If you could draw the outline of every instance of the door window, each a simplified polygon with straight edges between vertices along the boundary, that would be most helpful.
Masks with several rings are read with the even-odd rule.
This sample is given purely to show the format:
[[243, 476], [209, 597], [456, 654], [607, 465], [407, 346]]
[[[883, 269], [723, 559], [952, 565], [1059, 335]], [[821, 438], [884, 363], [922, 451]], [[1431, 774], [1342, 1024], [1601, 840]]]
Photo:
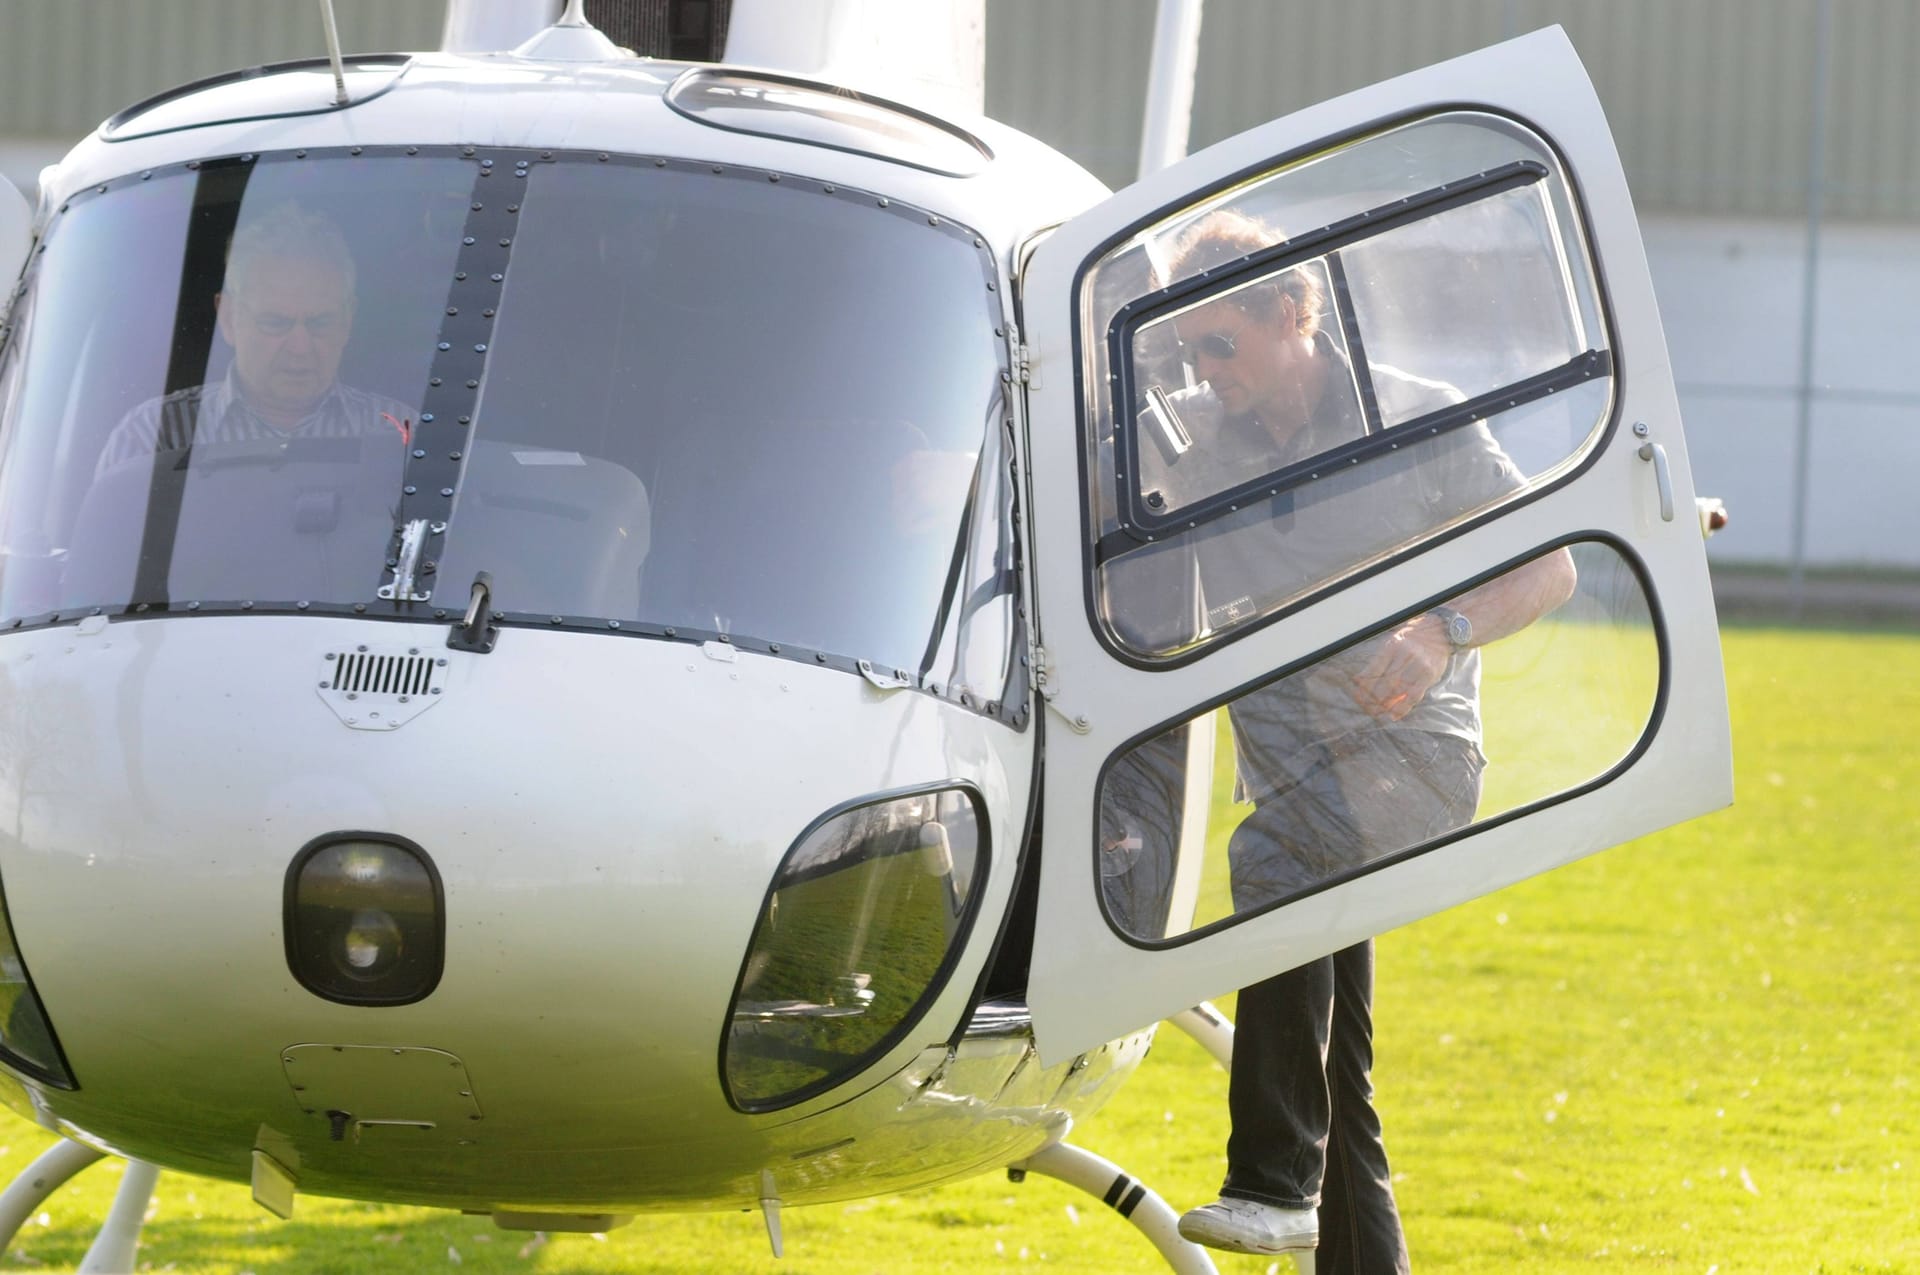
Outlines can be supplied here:
[[[1514, 595], [1567, 599], [1541, 618], [1484, 646], [1454, 651], [1433, 686], [1408, 705], [1372, 695], [1396, 634], [1408, 623], [1438, 624], [1432, 612], [1378, 630], [1136, 743], [1109, 763], [1101, 782], [1097, 873], [1109, 922], [1134, 941], [1159, 942], [1276, 906], [1417, 852], [1459, 830], [1591, 785], [1633, 753], [1652, 720], [1661, 677], [1661, 650], [1644, 581], [1633, 564], [1611, 543], [1582, 542], [1534, 558], [1449, 601], [1461, 614], [1496, 615]], [[1211, 805], [1205, 839], [1179, 837], [1188, 728], [1198, 720], [1216, 732]], [[1198, 895], [1177, 890], [1183, 852], [1201, 855]]]
[[[1283, 166], [1136, 233], [1103, 254], [1084, 286], [1088, 384], [1115, 387], [1094, 403], [1088, 438], [1096, 607], [1105, 632], [1130, 656], [1179, 658], [1559, 476], [1597, 440], [1612, 405], [1612, 361], [1593, 271], [1564, 174], [1552, 149], [1520, 124], [1484, 113], [1455, 112], [1378, 132]], [[1169, 556], [1197, 559], [1197, 600], [1169, 587]]]

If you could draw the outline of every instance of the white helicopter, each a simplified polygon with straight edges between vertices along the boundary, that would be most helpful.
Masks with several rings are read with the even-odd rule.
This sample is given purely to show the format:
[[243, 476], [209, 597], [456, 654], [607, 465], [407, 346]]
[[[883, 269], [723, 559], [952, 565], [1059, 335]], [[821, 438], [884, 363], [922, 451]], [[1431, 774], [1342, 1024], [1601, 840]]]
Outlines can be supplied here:
[[[0, 1198], [0, 1236], [102, 1154], [133, 1162], [84, 1270], [127, 1269], [159, 1169], [241, 1181], [282, 1217], [304, 1193], [484, 1212], [506, 1228], [602, 1231], [638, 1213], [760, 1209], [778, 1252], [780, 1208], [901, 1191], [1003, 1168], [1054, 1175], [1104, 1198], [1183, 1273], [1214, 1269], [1146, 1186], [1065, 1138], [1130, 1075], [1169, 1016], [1225, 1056], [1231, 1031], [1203, 999], [1731, 800], [1729, 725], [1701, 531], [1667, 357], [1630, 199], [1599, 105], [1565, 36], [1548, 30], [1329, 102], [1148, 171], [1115, 194], [1050, 148], [979, 115], [979, 7], [736, 0], [724, 62], [635, 58], [568, 3], [454, 3], [443, 52], [359, 57], [331, 56], [192, 83], [119, 113], [46, 173], [37, 212], [6, 190], [0, 262], [21, 266], [0, 349], [0, 1098], [62, 1139]], [[1222, 705], [1563, 547], [1580, 569], [1573, 600], [1487, 659], [1489, 791], [1472, 823], [1341, 869], [1244, 913], [1223, 902], [1214, 727]], [[1309, 460], [1179, 485], [1171, 461], [1198, 444], [1174, 404], [1196, 388], [1172, 319], [1290, 270], [1321, 278], [1367, 411], [1357, 436]], [[1351, 546], [1333, 571], [1273, 562], [1184, 624], [1182, 556], [1247, 501], [1291, 501]], [[1471, 422], [1486, 424], [1523, 476], [1514, 489], [1387, 531], [1364, 484]], [[235, 376], [322, 384], [350, 428], [279, 439], [220, 434]], [[236, 285], [242, 246], [305, 234], [339, 270], [278, 310]], [[1168, 244], [1221, 209], [1286, 227], [1284, 237], [1227, 265], [1169, 278]], [[1197, 6], [1169, 4], [1151, 109], [1159, 156], [1181, 150]], [[1406, 410], [1366, 383], [1373, 359], [1458, 387], [1450, 407]]]

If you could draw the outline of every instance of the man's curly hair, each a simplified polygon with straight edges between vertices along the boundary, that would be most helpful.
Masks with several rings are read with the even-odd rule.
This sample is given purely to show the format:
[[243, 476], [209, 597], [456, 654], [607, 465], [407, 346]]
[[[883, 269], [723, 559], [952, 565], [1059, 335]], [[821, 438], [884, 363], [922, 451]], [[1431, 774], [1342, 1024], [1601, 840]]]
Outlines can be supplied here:
[[[1227, 264], [1283, 241], [1285, 236], [1275, 228], [1244, 213], [1222, 210], [1205, 215], [1176, 236], [1163, 269], [1162, 286]], [[1257, 319], [1270, 320], [1276, 315], [1281, 294], [1294, 300], [1297, 330], [1304, 337], [1319, 333], [1325, 302], [1324, 289], [1313, 271], [1296, 267], [1224, 294], [1222, 298]]]

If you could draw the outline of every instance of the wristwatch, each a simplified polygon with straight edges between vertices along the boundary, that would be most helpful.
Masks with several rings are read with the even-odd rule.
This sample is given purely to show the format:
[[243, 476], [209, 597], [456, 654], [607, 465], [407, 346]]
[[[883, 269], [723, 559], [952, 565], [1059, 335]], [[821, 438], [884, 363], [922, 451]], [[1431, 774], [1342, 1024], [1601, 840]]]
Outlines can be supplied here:
[[1457, 650], [1463, 650], [1473, 646], [1473, 627], [1468, 617], [1451, 607], [1440, 606], [1432, 609], [1431, 613], [1440, 620], [1450, 645]]

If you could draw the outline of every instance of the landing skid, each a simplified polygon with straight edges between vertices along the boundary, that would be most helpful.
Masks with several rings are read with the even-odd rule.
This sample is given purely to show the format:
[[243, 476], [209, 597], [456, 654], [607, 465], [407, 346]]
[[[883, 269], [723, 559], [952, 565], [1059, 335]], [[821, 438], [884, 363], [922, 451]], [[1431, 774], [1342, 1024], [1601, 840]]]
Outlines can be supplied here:
[[[1030, 1172], [1058, 1180], [1096, 1197], [1120, 1214], [1156, 1248], [1175, 1275], [1219, 1275], [1206, 1249], [1182, 1239], [1177, 1232], [1178, 1214], [1156, 1193], [1110, 1161], [1061, 1141], [1008, 1168], [1016, 1182]], [[82, 1275], [118, 1275], [133, 1271], [142, 1225], [160, 1170], [142, 1161], [129, 1161], [105, 1223], [77, 1270]], [[6, 1250], [24, 1224], [55, 1191], [105, 1155], [101, 1150], [64, 1138], [42, 1153], [0, 1196], [0, 1254]], [[1207, 1002], [1169, 1018], [1170, 1023], [1194, 1037], [1224, 1068], [1231, 1061], [1233, 1023]], [[1315, 1275], [1314, 1254], [1295, 1254], [1298, 1275]]]
[[[157, 1166], [130, 1159], [103, 1227], [77, 1269], [80, 1275], [122, 1275], [133, 1270], [140, 1234], [159, 1172]], [[69, 1139], [62, 1139], [37, 1158], [0, 1196], [0, 1252], [5, 1252], [22, 1226], [49, 1196], [81, 1171], [104, 1157], [101, 1151]]]
[[[1152, 1190], [1109, 1161], [1083, 1149], [1061, 1142], [1048, 1146], [1025, 1161], [1009, 1167], [1009, 1176], [1017, 1182], [1030, 1172], [1053, 1178], [1099, 1198], [1123, 1217], [1155, 1247], [1176, 1275], [1219, 1275], [1207, 1250], [1178, 1236], [1178, 1214]], [[1230, 1065], [1234, 1025], [1211, 1004], [1205, 1002], [1167, 1020], [1196, 1039], [1222, 1067]], [[1298, 1275], [1315, 1275], [1315, 1255], [1310, 1252], [1293, 1255]]]
[[1177, 1231], [1178, 1215], [1153, 1191], [1111, 1162], [1078, 1147], [1062, 1142], [1050, 1145], [1020, 1164], [1009, 1167], [1009, 1175], [1016, 1181], [1030, 1172], [1053, 1178], [1097, 1197], [1116, 1211], [1148, 1239], [1177, 1275], [1219, 1275], [1216, 1267], [1204, 1249], [1181, 1238]]

